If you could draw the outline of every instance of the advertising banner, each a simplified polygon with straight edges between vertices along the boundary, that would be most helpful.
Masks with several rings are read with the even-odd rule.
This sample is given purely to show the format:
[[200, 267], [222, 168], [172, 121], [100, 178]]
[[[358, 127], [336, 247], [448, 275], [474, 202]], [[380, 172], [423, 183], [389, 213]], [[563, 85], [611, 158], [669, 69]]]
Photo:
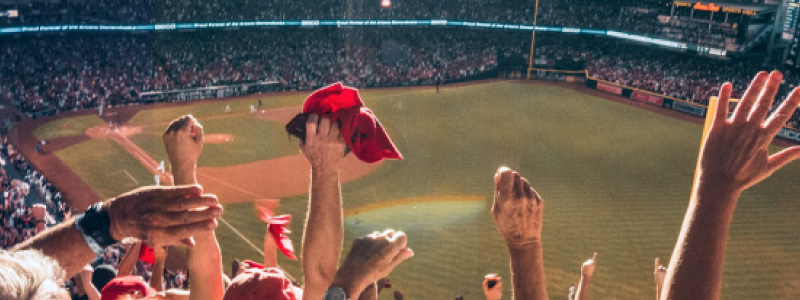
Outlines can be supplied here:
[[664, 101], [663, 97], [656, 96], [651, 94], [638, 91], [634, 91], [631, 96], [631, 99], [641, 101], [650, 104], [658, 106], [662, 106]]
[[610, 93], [618, 95], [622, 95], [622, 88], [618, 86], [608, 84], [599, 82], [597, 84], [597, 89], [600, 90]]

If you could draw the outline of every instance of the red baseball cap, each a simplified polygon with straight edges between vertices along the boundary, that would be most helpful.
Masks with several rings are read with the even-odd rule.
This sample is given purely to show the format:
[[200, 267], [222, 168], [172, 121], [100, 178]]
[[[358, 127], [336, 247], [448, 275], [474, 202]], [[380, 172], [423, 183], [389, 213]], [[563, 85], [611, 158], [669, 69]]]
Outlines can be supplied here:
[[156, 297], [157, 291], [151, 287], [139, 276], [120, 276], [109, 282], [101, 291], [101, 300], [116, 300], [123, 296], [130, 295], [137, 297]]
[[231, 283], [224, 296], [223, 300], [302, 300], [303, 290], [292, 283], [279, 268], [268, 268], [264, 269], [254, 268], [246, 270], [234, 278]]

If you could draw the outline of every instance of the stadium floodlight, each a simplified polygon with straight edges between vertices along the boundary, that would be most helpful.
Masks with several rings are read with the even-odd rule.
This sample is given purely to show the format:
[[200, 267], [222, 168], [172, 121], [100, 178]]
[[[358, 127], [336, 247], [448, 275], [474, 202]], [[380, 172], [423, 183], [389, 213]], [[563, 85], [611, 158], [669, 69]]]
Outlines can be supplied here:
[[391, 6], [391, 0], [381, 0], [381, 7], [384, 8], [390, 8]]

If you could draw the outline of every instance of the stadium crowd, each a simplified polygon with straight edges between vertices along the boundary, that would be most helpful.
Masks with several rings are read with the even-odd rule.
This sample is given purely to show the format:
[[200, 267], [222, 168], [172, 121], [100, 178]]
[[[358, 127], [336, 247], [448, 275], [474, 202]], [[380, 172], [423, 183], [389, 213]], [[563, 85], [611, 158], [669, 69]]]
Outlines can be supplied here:
[[[286, 30], [252, 30], [121, 36], [76, 36], [15, 39], [0, 45], [0, 59], [7, 63], [0, 64], [0, 101], [13, 104], [23, 114], [36, 118], [40, 113], [95, 108], [102, 103], [107, 106], [140, 104], [139, 95], [143, 92], [271, 81], [278, 82], [278, 90], [315, 89], [327, 83], [339, 81], [352, 86], [365, 87], [431, 85], [439, 78], [444, 82], [462, 79], [495, 69], [509, 54], [527, 58], [527, 34], [516, 32], [493, 32], [459, 29], [440, 30], [410, 29]], [[537, 43], [536, 58], [572, 57], [584, 61], [591, 77], [705, 105], [721, 83], [729, 81], [741, 86], [748, 80], [744, 75], [764, 66], [752, 60], [723, 61], [598, 38], [542, 34]], [[800, 128], [800, 114], [789, 122], [790, 127]], [[787, 83], [800, 78], [797, 73], [787, 72]], [[736, 89], [733, 96], [740, 97], [744, 90]]]
[[0, 206], [0, 226], [4, 229], [0, 233], [0, 248], [8, 249], [32, 237], [46, 226], [52, 226], [71, 218], [72, 212], [68, 204], [63, 200], [60, 192], [40, 173], [29, 163], [25, 157], [10, 144], [5, 136], [0, 136], [0, 188], [2, 192], [2, 202]]

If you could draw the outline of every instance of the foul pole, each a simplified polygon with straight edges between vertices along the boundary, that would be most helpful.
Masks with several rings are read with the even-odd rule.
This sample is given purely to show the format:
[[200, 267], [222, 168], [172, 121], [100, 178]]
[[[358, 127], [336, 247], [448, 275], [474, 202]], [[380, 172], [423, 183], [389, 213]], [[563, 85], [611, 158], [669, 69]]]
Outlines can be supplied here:
[[[536, 31], [535, 29], [532, 31], [531, 46], [529, 58], [529, 67], [527, 71], [527, 79], [530, 80], [530, 74], [533, 67], [535, 42]], [[538, 7], [539, 1], [540, 0], [536, 0], [535, 2], [535, 6], [533, 24], [534, 27], [537, 26]]]

